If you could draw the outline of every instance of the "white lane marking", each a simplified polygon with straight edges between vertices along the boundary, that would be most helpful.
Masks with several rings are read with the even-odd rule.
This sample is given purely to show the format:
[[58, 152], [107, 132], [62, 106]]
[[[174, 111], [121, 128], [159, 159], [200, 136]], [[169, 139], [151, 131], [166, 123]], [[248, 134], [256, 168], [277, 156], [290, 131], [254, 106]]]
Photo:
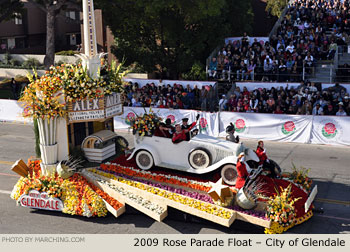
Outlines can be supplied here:
[[11, 195], [11, 191], [4, 190], [0, 190], [0, 193], [5, 194]]

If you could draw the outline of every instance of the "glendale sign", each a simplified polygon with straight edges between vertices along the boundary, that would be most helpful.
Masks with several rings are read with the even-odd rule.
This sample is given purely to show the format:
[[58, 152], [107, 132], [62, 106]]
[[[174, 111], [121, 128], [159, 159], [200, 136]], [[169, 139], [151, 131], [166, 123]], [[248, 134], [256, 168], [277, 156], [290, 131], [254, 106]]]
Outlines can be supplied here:
[[62, 201], [56, 198], [53, 198], [49, 196], [45, 191], [41, 193], [35, 190], [31, 190], [28, 194], [24, 194], [20, 196], [19, 202], [21, 206], [26, 207], [39, 209], [55, 211], [62, 211], [63, 207], [63, 205]]
[[113, 93], [102, 98], [78, 100], [68, 104], [68, 117], [70, 123], [78, 122], [97, 121], [105, 120], [105, 119], [119, 115], [123, 113], [122, 104], [121, 98], [119, 93]]

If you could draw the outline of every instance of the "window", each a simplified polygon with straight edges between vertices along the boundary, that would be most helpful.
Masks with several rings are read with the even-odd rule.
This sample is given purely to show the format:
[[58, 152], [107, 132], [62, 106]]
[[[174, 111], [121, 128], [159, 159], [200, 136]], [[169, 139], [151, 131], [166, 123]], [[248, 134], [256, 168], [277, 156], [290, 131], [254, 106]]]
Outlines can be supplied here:
[[76, 15], [75, 11], [66, 11], [66, 17], [72, 19], [72, 20], [76, 20]]
[[15, 13], [15, 17], [14, 21], [16, 25], [22, 25], [22, 17], [20, 13]]
[[23, 36], [22, 38], [15, 38], [15, 47], [18, 48], [26, 48], [26, 40]]

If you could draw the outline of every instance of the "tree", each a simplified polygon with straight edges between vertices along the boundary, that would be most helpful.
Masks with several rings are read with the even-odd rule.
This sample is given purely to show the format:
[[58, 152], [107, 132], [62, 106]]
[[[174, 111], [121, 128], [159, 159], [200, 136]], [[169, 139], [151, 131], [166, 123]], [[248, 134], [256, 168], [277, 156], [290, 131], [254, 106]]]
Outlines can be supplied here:
[[0, 7], [1, 5], [0, 12], [0, 23], [3, 21], [8, 19], [14, 16], [14, 13], [19, 12], [22, 10], [23, 5], [21, 1], [19, 0], [0, 0]]
[[278, 17], [278, 19], [281, 15], [284, 9], [287, 5], [289, 1], [287, 0], [267, 0], [267, 2], [266, 11], [270, 12], [273, 15]]
[[[44, 61], [44, 65], [47, 70], [51, 65], [54, 65], [55, 49], [55, 23], [56, 17], [64, 7], [66, 7], [67, 3], [70, 2], [69, 0], [27, 0], [32, 3], [33, 3], [42, 10], [46, 13], [46, 51]], [[72, 2], [76, 2], [77, 1], [70, 1]]]
[[[55, 50], [55, 21], [57, 16], [60, 15], [60, 11], [64, 9], [69, 5], [71, 7], [75, 7], [75, 9], [79, 10], [81, 9], [80, 0], [26, 0], [29, 2], [36, 5], [36, 6], [46, 13], [46, 52], [44, 60], [44, 64], [46, 69], [47, 69], [54, 64]], [[3, 20], [12, 16], [14, 12], [21, 10], [23, 7], [21, 0], [0, 0], [1, 7], [0, 12], [0, 22]]]
[[193, 64], [197, 60], [203, 63], [213, 49], [223, 43], [223, 39], [228, 36], [241, 35], [246, 29], [249, 33], [252, 16], [250, 1], [242, 0], [170, 0], [166, 1], [158, 0], [116, 0], [112, 1], [106, 0], [98, 0], [94, 3], [102, 9], [104, 21], [110, 28], [115, 38], [115, 46], [112, 52], [120, 59], [125, 59], [126, 64], [138, 63], [148, 72], [158, 71], [162, 78], [178, 78], [180, 74], [190, 70]]

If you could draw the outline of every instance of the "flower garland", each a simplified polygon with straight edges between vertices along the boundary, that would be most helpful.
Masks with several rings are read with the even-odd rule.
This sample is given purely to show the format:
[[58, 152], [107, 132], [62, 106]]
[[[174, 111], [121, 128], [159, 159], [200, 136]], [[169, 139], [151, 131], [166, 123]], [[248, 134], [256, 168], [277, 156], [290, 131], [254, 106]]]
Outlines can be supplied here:
[[99, 74], [97, 78], [95, 79], [90, 78], [86, 69], [80, 64], [76, 65], [68, 64], [63, 64], [59, 66], [51, 66], [45, 74], [39, 78], [33, 79], [33, 76], [28, 76], [31, 82], [25, 89], [22, 96], [19, 101], [23, 102], [24, 111], [23, 114], [24, 117], [42, 118], [47, 117], [47, 119], [60, 116], [64, 117], [66, 113], [66, 102], [72, 102], [75, 100], [80, 100], [101, 98], [114, 92], [124, 92], [124, 86], [129, 85], [121, 79], [127, 72], [120, 73], [122, 63], [117, 68], [115, 62], [112, 62], [112, 67], [104, 67], [103, 75]]
[[206, 212], [225, 219], [231, 219], [233, 212], [224, 208], [208, 203], [198, 200], [187, 197], [184, 197], [178, 193], [170, 192], [147, 185], [142, 183], [129, 180], [120, 177], [116, 177], [115, 175], [99, 171], [93, 168], [91, 171], [102, 176], [104, 176], [128, 185], [154, 194], [163, 197], [180, 203], [194, 208], [198, 210]]
[[186, 187], [200, 191], [207, 192], [211, 189], [211, 185], [206, 182], [201, 182], [177, 176], [168, 175], [156, 173], [154, 173], [147, 171], [137, 169], [130, 167], [126, 167], [113, 163], [108, 163], [104, 164], [101, 164], [100, 167], [101, 170], [107, 172], [114, 172], [127, 175], [133, 177], [141, 177], [147, 179], [151, 179], [160, 182], [168, 183], [173, 185], [177, 185], [181, 186]]

